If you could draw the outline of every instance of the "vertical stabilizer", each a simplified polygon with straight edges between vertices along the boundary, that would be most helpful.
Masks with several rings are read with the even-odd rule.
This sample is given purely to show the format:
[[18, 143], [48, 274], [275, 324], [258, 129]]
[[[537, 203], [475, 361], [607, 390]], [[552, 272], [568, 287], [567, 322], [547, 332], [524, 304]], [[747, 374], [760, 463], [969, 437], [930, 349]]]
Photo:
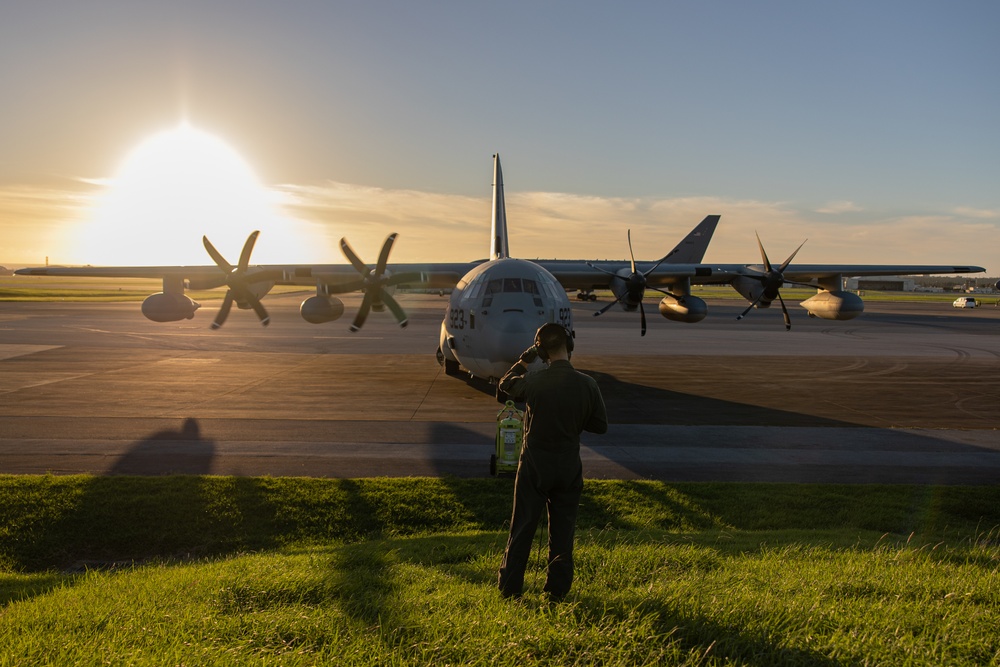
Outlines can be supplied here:
[[717, 215], [708, 215], [663, 259], [669, 264], [697, 264], [701, 263], [721, 216]]
[[509, 250], [505, 208], [503, 182], [499, 154], [494, 154], [493, 202], [491, 228], [491, 239], [490, 260], [509, 257]]

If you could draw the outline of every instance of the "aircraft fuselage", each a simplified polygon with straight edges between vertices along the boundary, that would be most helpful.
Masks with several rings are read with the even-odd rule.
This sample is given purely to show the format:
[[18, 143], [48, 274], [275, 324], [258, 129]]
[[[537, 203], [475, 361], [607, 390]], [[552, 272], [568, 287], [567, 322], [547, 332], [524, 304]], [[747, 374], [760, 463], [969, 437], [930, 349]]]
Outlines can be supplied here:
[[545, 323], [558, 322], [572, 332], [572, 309], [564, 289], [551, 273], [533, 262], [512, 258], [501, 258], [481, 264], [464, 276], [452, 292], [447, 312], [441, 327], [440, 348], [447, 369], [453, 371], [459, 365], [473, 375], [485, 379], [500, 378], [525, 350], [532, 345], [536, 330]]

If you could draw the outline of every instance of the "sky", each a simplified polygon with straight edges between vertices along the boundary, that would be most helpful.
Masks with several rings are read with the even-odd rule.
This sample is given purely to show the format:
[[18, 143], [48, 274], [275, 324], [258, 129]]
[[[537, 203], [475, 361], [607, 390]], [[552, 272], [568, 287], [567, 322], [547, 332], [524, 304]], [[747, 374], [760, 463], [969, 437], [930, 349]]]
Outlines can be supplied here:
[[467, 261], [488, 255], [493, 153], [501, 154], [512, 255], [528, 258], [627, 258], [630, 229], [637, 259], [657, 259], [708, 213], [723, 216], [705, 261], [758, 262], [755, 230], [776, 263], [808, 239], [796, 262], [976, 264], [1000, 276], [1000, 39], [1000, 4], [991, 0], [622, 2], [332, 1], [182, 0], [160, 3], [48, 0], [6, 0], [0, 17], [0, 264], [207, 264], [203, 234], [234, 262], [248, 233], [260, 228], [254, 262], [343, 263], [338, 240], [345, 236], [362, 257], [373, 263], [386, 234], [398, 232], [393, 261]]

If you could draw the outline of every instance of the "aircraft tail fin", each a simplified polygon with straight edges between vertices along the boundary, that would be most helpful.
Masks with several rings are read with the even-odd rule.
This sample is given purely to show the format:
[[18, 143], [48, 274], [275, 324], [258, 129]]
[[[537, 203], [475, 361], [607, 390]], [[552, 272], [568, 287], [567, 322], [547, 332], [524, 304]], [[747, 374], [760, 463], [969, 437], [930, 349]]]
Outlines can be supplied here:
[[681, 241], [666, 257], [664, 261], [669, 264], [700, 264], [711, 240], [721, 216], [717, 215], [708, 215], [689, 233]]
[[509, 257], [509, 249], [502, 175], [499, 154], [494, 154], [493, 203], [491, 227], [491, 237], [490, 260]]

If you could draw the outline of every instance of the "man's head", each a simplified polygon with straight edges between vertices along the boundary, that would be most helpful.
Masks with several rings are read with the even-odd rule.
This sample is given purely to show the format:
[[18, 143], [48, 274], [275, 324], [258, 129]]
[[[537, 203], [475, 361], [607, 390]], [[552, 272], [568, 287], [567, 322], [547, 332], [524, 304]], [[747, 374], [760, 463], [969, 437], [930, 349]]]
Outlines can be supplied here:
[[562, 357], [564, 353], [567, 360], [573, 349], [573, 338], [565, 327], [557, 323], [548, 323], [541, 326], [536, 333], [534, 342], [539, 358], [546, 362], [552, 357]]

